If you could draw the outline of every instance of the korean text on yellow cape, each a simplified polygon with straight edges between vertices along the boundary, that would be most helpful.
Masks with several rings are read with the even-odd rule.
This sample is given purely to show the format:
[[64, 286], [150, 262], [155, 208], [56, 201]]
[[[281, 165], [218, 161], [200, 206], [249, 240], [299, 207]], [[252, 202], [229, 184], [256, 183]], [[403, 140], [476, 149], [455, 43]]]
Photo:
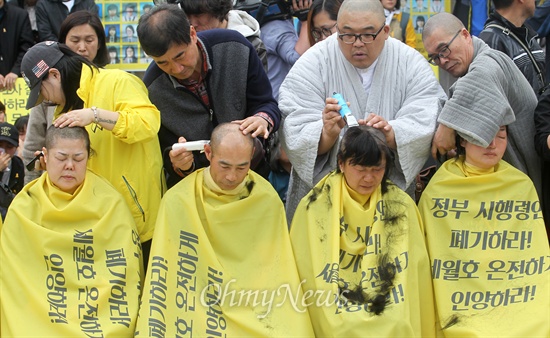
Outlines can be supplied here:
[[94, 337], [105, 336], [132, 337], [138, 312], [141, 283], [141, 246], [133, 218], [122, 196], [104, 179], [88, 171], [84, 182], [73, 195], [61, 191], [52, 184], [46, 174], [25, 186], [12, 203], [0, 234], [0, 288], [1, 336], [39, 337], [84, 336]]
[[493, 173], [471, 176], [461, 160], [457, 161], [453, 159], [444, 163], [432, 178], [419, 203], [419, 209], [424, 220], [427, 243], [432, 266], [433, 283], [440, 324], [446, 337], [550, 337], [550, 253], [539, 201], [533, 184], [527, 176], [504, 161], [500, 161]]
[[204, 185], [204, 170], [198, 170], [169, 190], [162, 200], [152, 245], [136, 335], [150, 337], [203, 337], [268, 336], [273, 337], [313, 335], [307, 310], [299, 304], [295, 307], [292, 301], [301, 296], [300, 284], [290, 244], [283, 206], [278, 196], [269, 183], [252, 171], [248, 172], [247, 181], [240, 193], [231, 195], [215, 193]]
[[351, 196], [343, 174], [333, 172], [327, 175], [299, 204], [291, 226], [291, 240], [301, 279], [305, 280], [303, 287], [304, 295], [314, 295], [309, 301], [309, 310], [316, 336], [351, 337], [389, 337], [396, 336], [419, 337], [430, 337], [435, 335], [434, 307], [428, 258], [421, 232], [420, 218], [413, 201], [403, 192], [390, 183], [387, 194], [382, 195], [380, 186], [371, 196], [366, 205], [358, 203]]

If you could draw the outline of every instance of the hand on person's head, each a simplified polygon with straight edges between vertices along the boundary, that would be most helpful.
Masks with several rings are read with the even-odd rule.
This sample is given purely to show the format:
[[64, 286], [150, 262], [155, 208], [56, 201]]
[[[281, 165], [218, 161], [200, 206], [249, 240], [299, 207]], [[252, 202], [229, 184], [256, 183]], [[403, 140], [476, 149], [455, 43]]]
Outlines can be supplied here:
[[396, 150], [395, 134], [391, 124], [381, 116], [373, 113], [370, 113], [365, 120], [360, 120], [365, 122], [363, 123], [368, 126], [372, 126], [373, 128], [381, 130], [384, 134], [389, 147]]
[[60, 128], [69, 127], [75, 127], [77, 126], [84, 127], [90, 124], [94, 121], [94, 114], [91, 108], [85, 108], [83, 109], [73, 110], [59, 116], [53, 123], [56, 127]]
[[[182, 171], [188, 171], [192, 166], [194, 161], [194, 157], [192, 151], [188, 151], [184, 148], [177, 149], [172, 149], [169, 153], [170, 160], [174, 168], [177, 168]], [[178, 143], [183, 143], [187, 142], [184, 137], [179, 137]]]
[[240, 124], [240, 129], [244, 135], [251, 134], [252, 137], [262, 137], [265, 139], [267, 139], [269, 135], [269, 123], [264, 118], [257, 116], [250, 116], [243, 120], [236, 120], [231, 122], [235, 124]]

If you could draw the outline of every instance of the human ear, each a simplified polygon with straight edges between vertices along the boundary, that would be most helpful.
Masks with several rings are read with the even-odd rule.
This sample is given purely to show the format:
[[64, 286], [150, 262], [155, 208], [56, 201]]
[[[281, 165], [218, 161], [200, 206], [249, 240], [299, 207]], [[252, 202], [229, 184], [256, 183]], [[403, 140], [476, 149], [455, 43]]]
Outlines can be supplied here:
[[205, 144], [204, 148], [204, 152], [209, 162], [211, 162], [212, 152], [212, 150], [210, 144]]

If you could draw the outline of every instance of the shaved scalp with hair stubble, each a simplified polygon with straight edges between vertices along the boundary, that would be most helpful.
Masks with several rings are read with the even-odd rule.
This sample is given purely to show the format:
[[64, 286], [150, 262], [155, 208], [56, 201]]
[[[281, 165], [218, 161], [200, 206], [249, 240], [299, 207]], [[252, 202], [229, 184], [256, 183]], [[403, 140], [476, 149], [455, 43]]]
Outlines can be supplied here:
[[455, 16], [449, 13], [439, 13], [429, 18], [423, 30], [422, 35], [423, 40], [428, 38], [436, 31], [443, 31], [447, 35], [453, 35], [457, 32], [464, 27], [463, 23]]
[[52, 125], [47, 129], [45, 141], [45, 148], [49, 150], [55, 147], [57, 140], [62, 139], [79, 140], [83, 140], [89, 155], [91, 152], [89, 135], [85, 128], [81, 127], [71, 127], [59, 128]]
[[339, 15], [344, 12], [351, 13], [372, 13], [375, 17], [381, 21], [385, 20], [384, 8], [379, 0], [345, 0], [342, 4], [339, 10]]
[[254, 146], [254, 141], [250, 135], [244, 135], [240, 129], [240, 125], [231, 123], [222, 123], [217, 126], [213, 131], [211, 135], [210, 145], [213, 153], [218, 146], [224, 142], [230, 141], [232, 144], [232, 146], [239, 147], [249, 147], [252, 153]]

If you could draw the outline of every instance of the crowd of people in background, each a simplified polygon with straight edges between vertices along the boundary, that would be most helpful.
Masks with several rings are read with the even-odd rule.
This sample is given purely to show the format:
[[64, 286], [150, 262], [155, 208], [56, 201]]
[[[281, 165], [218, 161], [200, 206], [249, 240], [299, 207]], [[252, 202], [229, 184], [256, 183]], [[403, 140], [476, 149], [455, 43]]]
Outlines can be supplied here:
[[[12, 90], [21, 76], [29, 87], [28, 114], [9, 124], [4, 103], [0, 105], [0, 336], [261, 336], [546, 337], [550, 336], [550, 101], [549, 69], [550, 1], [491, 0], [491, 12], [478, 36], [440, 0], [325, 0], [271, 1], [268, 11], [239, 7], [230, 0], [169, 0], [143, 5], [132, 3], [106, 5], [101, 18], [94, 0], [0, 0], [0, 92]], [[150, 63], [142, 77], [117, 68], [144, 61]], [[435, 168], [428, 177], [422, 170]]]

